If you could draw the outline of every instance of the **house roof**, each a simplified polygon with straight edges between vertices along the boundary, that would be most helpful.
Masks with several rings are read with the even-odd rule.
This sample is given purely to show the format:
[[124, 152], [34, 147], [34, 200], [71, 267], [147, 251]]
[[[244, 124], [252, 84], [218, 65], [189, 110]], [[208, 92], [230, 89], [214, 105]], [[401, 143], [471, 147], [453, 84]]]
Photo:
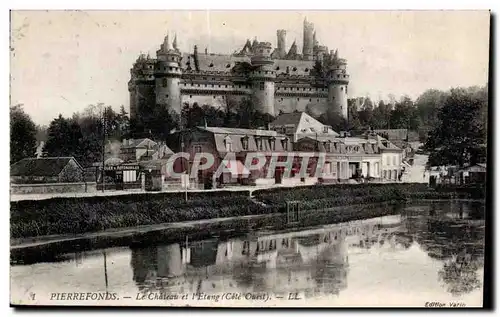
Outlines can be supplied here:
[[130, 148], [147, 147], [147, 144], [150, 144], [151, 147], [157, 143], [148, 138], [142, 138], [140, 139], [131, 139], [127, 141], [127, 144], [122, 146], [124, 148]]
[[11, 176], [58, 176], [61, 172], [68, 164], [72, 159], [83, 171], [83, 169], [73, 157], [48, 157], [44, 158], [26, 158], [22, 160], [11, 165]]
[[270, 126], [278, 126], [289, 125], [293, 125], [297, 126], [299, 123], [302, 117], [303, 112], [293, 112], [291, 113], [286, 113], [280, 114], [271, 124], [270, 122]]
[[[304, 112], [294, 112], [292, 113], [285, 113], [278, 116], [270, 125], [271, 128], [274, 128], [288, 126], [293, 126], [295, 129], [294, 133], [303, 136], [308, 136], [306, 135], [315, 136], [321, 136], [319, 135], [335, 137], [340, 135], [336, 132], [329, 126], [323, 124], [311, 116]], [[324, 127], [328, 128], [326, 133]]]
[[275, 131], [270, 130], [252, 129], [235, 128], [215, 127], [198, 127], [199, 129], [207, 131], [215, 134], [234, 135], [239, 135], [244, 136], [246, 135], [251, 136], [249, 135], [258, 136], [272, 136], [276, 137], [281, 136]]
[[408, 129], [375, 129], [374, 132], [378, 134], [385, 134], [387, 135], [389, 140], [406, 140], [408, 136]]

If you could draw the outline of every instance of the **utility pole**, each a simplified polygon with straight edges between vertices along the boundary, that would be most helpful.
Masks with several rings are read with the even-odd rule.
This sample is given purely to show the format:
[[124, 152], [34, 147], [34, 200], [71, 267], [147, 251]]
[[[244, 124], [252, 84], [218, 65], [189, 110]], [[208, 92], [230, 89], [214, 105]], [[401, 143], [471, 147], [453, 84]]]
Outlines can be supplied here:
[[105, 191], [105, 151], [106, 131], [106, 106], [104, 106], [102, 121], [103, 127], [103, 131], [102, 150], [102, 168], [101, 173], [102, 189], [103, 194]]
[[105, 285], [106, 289], [106, 294], [108, 291], [108, 282], [107, 265], [107, 259], [106, 252], [107, 251], [103, 250], [103, 254], [104, 268]]
[[[179, 124], [181, 136], [181, 150], [184, 154], [185, 150], [184, 137], [183, 114], [182, 99], [180, 99], [180, 109]], [[186, 172], [187, 177], [185, 177], [184, 182], [185, 201], [187, 202], [188, 198], [188, 189], [189, 171], [188, 172], [189, 163], [187, 161]], [[181, 167], [183, 171], [184, 169], [184, 161], [181, 157]], [[181, 182], [182, 184], [182, 179]]]

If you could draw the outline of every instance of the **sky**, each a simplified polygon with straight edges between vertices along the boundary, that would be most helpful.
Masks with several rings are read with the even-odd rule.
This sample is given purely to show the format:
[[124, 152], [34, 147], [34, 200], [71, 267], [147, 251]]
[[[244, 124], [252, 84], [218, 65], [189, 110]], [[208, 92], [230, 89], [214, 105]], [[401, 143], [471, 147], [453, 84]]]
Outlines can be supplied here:
[[167, 32], [177, 35], [179, 49], [190, 53], [196, 43], [202, 52], [206, 46], [210, 53], [228, 54], [242, 48], [247, 39], [271, 42], [276, 48], [276, 30], [284, 28], [287, 32], [286, 42], [287, 50], [295, 39], [300, 51], [302, 47], [302, 25], [305, 17], [314, 24], [320, 44], [339, 51], [339, 56], [348, 59], [348, 70], [350, 74], [349, 97], [368, 96], [374, 100], [386, 99], [389, 94], [399, 97], [405, 95], [415, 98], [427, 89], [446, 89], [462, 86], [486, 85], [488, 80], [489, 38], [489, 11], [328, 11], [11, 11], [11, 104], [23, 104], [25, 110], [37, 124], [47, 124], [58, 115], [69, 116], [91, 104], [104, 103], [118, 109], [122, 105], [129, 109], [128, 81], [132, 64], [140, 53], [149, 53], [153, 58]]

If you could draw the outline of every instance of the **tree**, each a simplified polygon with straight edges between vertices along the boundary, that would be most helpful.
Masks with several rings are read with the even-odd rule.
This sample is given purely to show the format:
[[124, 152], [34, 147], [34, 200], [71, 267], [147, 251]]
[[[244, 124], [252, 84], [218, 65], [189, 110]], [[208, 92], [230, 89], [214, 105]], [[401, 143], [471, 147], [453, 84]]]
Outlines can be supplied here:
[[487, 112], [488, 100], [486, 87], [481, 91], [473, 91], [461, 88], [457, 88], [450, 91], [438, 113], [438, 124], [429, 134], [424, 148], [430, 152], [428, 165], [432, 166], [441, 165], [458, 165], [460, 168], [467, 164], [473, 164], [486, 161], [486, 153], [485, 149], [487, 140]]
[[327, 112], [321, 115], [318, 119], [323, 124], [331, 126], [334, 131], [345, 131], [349, 130], [349, 128], [348, 121], [344, 118], [337, 112], [331, 111], [327, 111]]
[[10, 162], [12, 164], [26, 157], [34, 157], [36, 152], [37, 142], [36, 137], [37, 131], [36, 126], [28, 114], [25, 113], [21, 104], [10, 107]]
[[66, 119], [59, 115], [59, 117], [53, 120], [50, 124], [48, 130], [48, 138], [45, 147], [45, 152], [48, 157], [57, 157], [72, 156], [80, 162], [83, 155], [80, 146], [80, 142], [83, 136], [78, 122], [74, 119]]
[[364, 98], [363, 107], [358, 113], [360, 124], [365, 127], [371, 127], [373, 124], [373, 103], [369, 97]]
[[373, 111], [372, 127], [375, 129], [388, 129], [390, 126], [391, 108], [390, 104], [386, 104], [383, 100], [380, 100], [378, 105]]
[[417, 130], [419, 126], [419, 121], [417, 113], [417, 109], [415, 108], [414, 104], [411, 99], [407, 96], [403, 96], [399, 102], [396, 102], [394, 110], [391, 112], [390, 121], [390, 127], [393, 129], [402, 129]]
[[433, 89], [429, 89], [424, 92], [416, 99], [415, 104], [417, 111], [421, 124], [419, 131], [419, 135], [422, 137], [420, 138], [425, 140], [428, 133], [437, 125], [438, 121], [437, 117], [439, 110], [442, 106], [447, 95], [447, 93], [439, 90]]

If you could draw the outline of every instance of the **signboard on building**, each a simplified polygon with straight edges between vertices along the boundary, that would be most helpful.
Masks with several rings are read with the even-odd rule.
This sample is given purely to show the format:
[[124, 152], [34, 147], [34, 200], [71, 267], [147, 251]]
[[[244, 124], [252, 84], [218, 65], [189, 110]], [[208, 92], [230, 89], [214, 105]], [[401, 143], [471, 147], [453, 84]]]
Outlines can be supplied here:
[[115, 166], [105, 166], [105, 170], [108, 171], [116, 171], [133, 170], [139, 170], [140, 168], [140, 166], [138, 165], [119, 165]]

